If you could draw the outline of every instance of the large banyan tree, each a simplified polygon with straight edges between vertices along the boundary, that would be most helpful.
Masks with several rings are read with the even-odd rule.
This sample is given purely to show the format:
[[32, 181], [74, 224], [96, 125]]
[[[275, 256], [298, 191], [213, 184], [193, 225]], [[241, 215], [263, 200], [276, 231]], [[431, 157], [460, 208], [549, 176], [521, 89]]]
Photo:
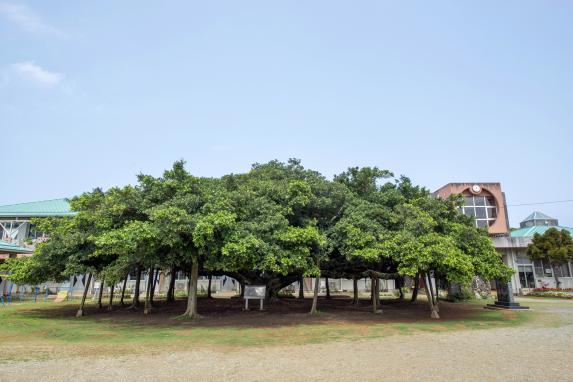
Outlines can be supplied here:
[[[137, 185], [87, 192], [71, 199], [71, 206], [78, 214], [72, 217], [43, 219], [36, 222], [49, 236], [32, 257], [7, 262], [5, 266], [17, 283], [37, 283], [51, 280], [60, 281], [74, 275], [85, 274], [114, 286], [123, 281], [121, 301], [123, 305], [127, 274], [136, 273], [136, 285], [130, 309], [140, 309], [139, 281], [144, 270], [149, 274], [143, 311], [148, 314], [153, 310], [154, 280], [160, 270], [171, 275], [166, 301], [174, 300], [174, 275], [180, 271], [187, 273], [189, 284], [188, 304], [183, 317], [198, 318], [197, 287], [199, 276], [227, 275], [237, 280], [243, 289], [246, 284], [266, 285], [268, 300], [276, 299], [281, 289], [305, 277], [315, 277], [312, 313], [317, 312], [319, 277], [358, 279], [369, 276], [375, 292], [380, 279], [395, 279], [400, 288], [405, 277], [428, 284], [430, 272], [445, 282], [467, 285], [476, 274], [486, 280], [508, 279], [512, 271], [504, 265], [484, 229], [476, 228], [472, 220], [459, 212], [462, 198], [439, 199], [432, 197], [426, 189], [412, 184], [407, 177], [395, 178], [391, 172], [373, 167], [351, 168], [329, 180], [316, 171], [305, 169], [297, 159], [284, 163], [277, 161], [254, 165], [249, 172], [214, 178], [197, 177], [187, 172], [181, 160], [160, 177], [139, 174]], [[432, 317], [438, 317], [439, 308], [430, 288], [426, 288]], [[374, 313], [379, 311], [377, 294], [372, 297]], [[87, 285], [78, 314], [82, 315]]]

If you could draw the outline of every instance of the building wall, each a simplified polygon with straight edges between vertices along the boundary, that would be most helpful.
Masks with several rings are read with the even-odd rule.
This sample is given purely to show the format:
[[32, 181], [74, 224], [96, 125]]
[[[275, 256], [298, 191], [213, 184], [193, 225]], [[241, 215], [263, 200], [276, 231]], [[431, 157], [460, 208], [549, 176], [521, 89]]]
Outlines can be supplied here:
[[[538, 276], [535, 271], [534, 262], [527, 255], [527, 247], [531, 241], [531, 238], [523, 237], [494, 237], [493, 242], [495, 247], [502, 256], [504, 263], [513, 269], [515, 272], [511, 280], [514, 293], [519, 294], [527, 293], [532, 288], [526, 288], [521, 283], [519, 276], [519, 266], [531, 266], [533, 270], [534, 283], [536, 288], [546, 287], [553, 288], [557, 287], [554, 277]], [[561, 288], [573, 288], [573, 277], [559, 277], [561, 284]], [[573, 265], [570, 261], [569, 266], [571, 270]]]
[[[437, 190], [432, 194], [441, 198], [446, 198], [453, 194], [460, 194], [482, 196], [491, 196], [495, 201], [497, 209], [497, 217], [495, 221], [488, 229], [489, 234], [493, 235], [508, 234], [509, 230], [505, 200], [500, 183], [450, 183]], [[480, 186], [482, 192], [475, 194], [471, 192], [471, 188], [476, 184]]]
[[[329, 278], [329, 287], [331, 292], [349, 292], [353, 291], [353, 279], [335, 279]], [[367, 278], [358, 279], [357, 285], [360, 292], [369, 292], [371, 289], [371, 279]], [[388, 280], [380, 279], [380, 291], [391, 291], [395, 290], [395, 280], [392, 279]], [[308, 292], [312, 292], [314, 287], [315, 278], [305, 278], [304, 286], [304, 290]], [[324, 292], [326, 288], [326, 279], [321, 277], [319, 286], [322, 292]], [[290, 287], [297, 291], [299, 290], [299, 282], [294, 282]]]

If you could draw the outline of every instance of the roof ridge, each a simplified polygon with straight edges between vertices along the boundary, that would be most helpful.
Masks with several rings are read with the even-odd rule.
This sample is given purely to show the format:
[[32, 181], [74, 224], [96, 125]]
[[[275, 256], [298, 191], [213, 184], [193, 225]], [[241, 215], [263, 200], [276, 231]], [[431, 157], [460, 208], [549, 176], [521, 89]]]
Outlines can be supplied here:
[[62, 200], [69, 200], [69, 198], [65, 197], [63, 198], [58, 198], [42, 200], [35, 201], [29, 202], [16, 203], [10, 204], [0, 205], [0, 207], [7, 207], [21, 205], [31, 204], [38, 203], [55, 201]]
[[540, 211], [533, 211], [525, 218], [521, 221], [524, 222], [534, 220], [544, 220], [542, 219], [556, 220], [558, 220]]

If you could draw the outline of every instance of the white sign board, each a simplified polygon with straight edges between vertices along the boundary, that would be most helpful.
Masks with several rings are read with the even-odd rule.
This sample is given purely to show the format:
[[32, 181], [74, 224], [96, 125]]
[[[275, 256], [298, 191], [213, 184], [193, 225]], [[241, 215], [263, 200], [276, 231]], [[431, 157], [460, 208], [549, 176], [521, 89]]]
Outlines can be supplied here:
[[245, 305], [245, 310], [248, 310], [248, 303], [250, 299], [256, 299], [260, 300], [260, 310], [263, 310], [263, 302], [265, 298], [266, 292], [266, 286], [249, 285], [245, 287], [244, 293]]
[[265, 298], [266, 290], [266, 286], [248, 285], [246, 286], [245, 287], [244, 298], [247, 299], [263, 299]]

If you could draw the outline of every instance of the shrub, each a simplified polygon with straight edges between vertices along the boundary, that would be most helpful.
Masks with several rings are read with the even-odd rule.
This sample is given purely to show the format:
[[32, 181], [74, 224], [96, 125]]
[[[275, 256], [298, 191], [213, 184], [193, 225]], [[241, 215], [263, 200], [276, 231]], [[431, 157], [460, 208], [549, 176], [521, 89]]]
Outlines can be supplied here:
[[461, 286], [457, 292], [450, 294], [450, 298], [454, 301], [464, 301], [471, 300], [476, 298], [476, 295], [474, 291], [472, 291], [471, 287], [467, 286]]
[[566, 288], [562, 289], [558, 288], [536, 288], [531, 292], [573, 292], [573, 288]]
[[544, 290], [546, 291], [534, 291], [528, 294], [527, 296], [540, 297], [563, 298], [568, 299], [573, 299], [573, 294], [570, 292], [562, 291], [558, 290], [556, 291], [552, 290], [550, 291]]

